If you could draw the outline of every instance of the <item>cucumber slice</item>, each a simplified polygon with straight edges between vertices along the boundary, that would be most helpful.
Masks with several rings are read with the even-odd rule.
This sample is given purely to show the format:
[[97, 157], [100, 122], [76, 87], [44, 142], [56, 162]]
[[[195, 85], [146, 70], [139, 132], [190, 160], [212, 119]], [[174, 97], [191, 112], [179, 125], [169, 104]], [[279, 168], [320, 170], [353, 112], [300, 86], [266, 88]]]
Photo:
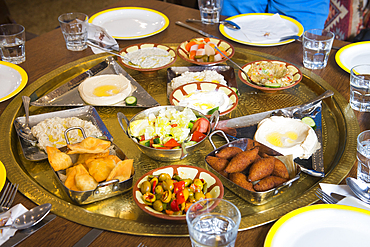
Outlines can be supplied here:
[[139, 143], [144, 146], [149, 147], [150, 147], [150, 141], [148, 140], [143, 140], [145, 141], [140, 141]]
[[264, 86], [271, 88], [278, 88], [282, 86], [278, 83], [272, 83], [268, 82], [264, 84], [266, 85]]
[[240, 96], [238, 89], [234, 87], [229, 87], [238, 95], [236, 96]]
[[310, 117], [305, 117], [300, 120], [305, 123], [310, 126], [310, 127], [314, 129], [316, 128], [316, 124], [314, 120]]
[[136, 106], [137, 104], [137, 98], [133, 96], [130, 96], [126, 98], [125, 101], [126, 105], [131, 106]]

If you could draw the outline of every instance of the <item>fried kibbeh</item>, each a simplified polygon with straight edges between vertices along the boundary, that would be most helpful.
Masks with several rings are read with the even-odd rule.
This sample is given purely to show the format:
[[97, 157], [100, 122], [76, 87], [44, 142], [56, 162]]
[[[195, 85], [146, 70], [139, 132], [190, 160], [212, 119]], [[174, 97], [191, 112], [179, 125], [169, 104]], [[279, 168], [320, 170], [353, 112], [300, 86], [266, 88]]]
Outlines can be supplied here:
[[279, 177], [286, 179], [289, 179], [289, 173], [284, 163], [278, 159], [274, 157], [275, 161], [274, 165], [274, 169], [271, 175]]
[[72, 166], [72, 160], [69, 155], [66, 154], [60, 151], [58, 148], [54, 147], [47, 146], [46, 149], [48, 157], [48, 160], [54, 171], [58, 171], [66, 169]]
[[244, 151], [238, 147], [226, 147], [222, 149], [217, 153], [216, 154], [215, 153], [216, 157], [229, 160], [238, 154]]
[[243, 171], [245, 169], [254, 162], [258, 154], [259, 149], [257, 146], [256, 148], [252, 148], [254, 149], [244, 151], [238, 154], [233, 158], [231, 160], [228, 165], [225, 169], [225, 172], [230, 173], [234, 173]]
[[267, 157], [269, 158], [262, 158], [252, 164], [249, 171], [248, 180], [250, 182], [254, 182], [258, 180], [262, 179], [268, 176], [273, 172], [274, 168], [275, 160], [277, 158], [271, 157]]
[[207, 163], [213, 168], [217, 171], [219, 172], [224, 170], [227, 166], [229, 162], [227, 159], [225, 159], [217, 157], [211, 156], [207, 156], [206, 159]]
[[223, 170], [224, 171], [219, 171], [219, 175], [220, 174], [225, 177], [228, 178], [229, 178], [229, 174]]
[[279, 186], [289, 180], [279, 177], [273, 176], [269, 176], [262, 179], [252, 187], [256, 190], [255, 191], [261, 192], [266, 191], [275, 187]]
[[110, 141], [92, 137], [88, 137], [78, 143], [73, 144], [69, 144], [67, 145], [68, 149], [67, 154], [86, 153], [99, 153], [103, 152], [110, 147], [111, 143]]
[[233, 173], [229, 175], [229, 179], [236, 184], [250, 191], [255, 191], [252, 183], [247, 181], [247, 176], [245, 174], [238, 172], [240, 173]]

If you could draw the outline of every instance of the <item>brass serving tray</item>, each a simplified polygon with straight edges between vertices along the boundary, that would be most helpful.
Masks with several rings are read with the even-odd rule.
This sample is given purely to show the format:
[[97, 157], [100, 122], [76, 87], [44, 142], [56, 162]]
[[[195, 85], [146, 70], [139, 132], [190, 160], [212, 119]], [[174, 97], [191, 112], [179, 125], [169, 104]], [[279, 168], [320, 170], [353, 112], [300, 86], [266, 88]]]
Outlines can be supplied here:
[[[85, 71], [105, 59], [106, 55], [100, 54], [87, 57], [61, 67], [45, 75], [24, 89], [22, 93], [15, 97], [2, 114], [0, 121], [0, 139], [3, 143], [0, 147], [0, 157], [7, 170], [8, 177], [11, 182], [20, 184], [19, 191], [36, 203], [41, 204], [48, 202], [53, 204], [52, 212], [71, 221], [88, 226], [113, 231], [137, 235], [158, 236], [188, 236], [187, 226], [185, 222], [172, 222], [158, 219], [144, 213], [134, 202], [132, 194], [128, 192], [112, 198], [84, 206], [74, 205], [62, 191], [54, 177], [53, 173], [46, 161], [36, 162], [27, 161], [23, 156], [19, 141], [13, 126], [13, 122], [16, 117], [24, 115], [21, 95], [35, 95], [42, 96], [56, 88], [76, 75]], [[240, 230], [244, 230], [262, 225], [275, 220], [294, 209], [314, 203], [318, 200], [314, 193], [319, 186], [319, 182], [338, 184], [348, 174], [355, 162], [356, 138], [359, 131], [359, 126], [353, 111], [344, 97], [321, 78], [310, 71], [300, 67], [303, 74], [303, 79], [297, 86], [272, 94], [263, 93], [246, 85], [237, 79], [238, 87], [241, 94], [237, 108], [220, 119], [232, 118], [264, 111], [297, 105], [304, 103], [329, 89], [335, 92], [334, 96], [324, 101], [322, 112], [324, 167], [325, 167], [326, 178], [319, 178], [302, 174], [300, 179], [275, 200], [261, 206], [255, 206], [248, 203], [226, 188], [224, 198], [231, 201], [238, 206], [242, 215]], [[121, 111], [130, 118], [143, 109], [133, 108], [96, 107], [103, 121], [112, 135], [115, 142], [129, 158], [133, 158], [136, 172], [134, 182], [145, 173], [150, 170], [169, 164], [185, 164], [194, 165], [206, 168], [204, 157], [214, 149], [208, 141], [193, 154], [182, 161], [176, 162], [161, 162], [152, 160], [138, 150], [131, 142], [119, 126], [116, 115], [117, 111]], [[163, 106], [169, 103], [166, 94], [166, 69], [161, 69], [159, 73], [151, 78], [137, 71], [131, 70], [126, 70], [158, 102]], [[246, 49], [236, 48], [236, 53], [233, 60], [239, 64], [245, 64], [251, 61], [266, 59], [279, 59], [276, 57]], [[38, 107], [32, 106], [30, 110], [31, 114], [67, 109], [66, 107]], [[186, 62], [178, 58], [174, 66], [191, 66]], [[226, 142], [221, 138], [215, 136], [214, 141], [216, 145], [221, 146]], [[179, 44], [168, 44], [176, 48]], [[226, 65], [233, 66], [230, 62]]]

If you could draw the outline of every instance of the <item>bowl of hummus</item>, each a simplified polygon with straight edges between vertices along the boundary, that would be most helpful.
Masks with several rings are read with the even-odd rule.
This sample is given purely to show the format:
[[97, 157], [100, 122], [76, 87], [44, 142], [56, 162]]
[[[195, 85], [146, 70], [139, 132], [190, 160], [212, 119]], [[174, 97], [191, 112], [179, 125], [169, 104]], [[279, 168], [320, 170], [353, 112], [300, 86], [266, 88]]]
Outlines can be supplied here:
[[155, 73], [159, 70], [171, 66], [176, 60], [177, 56], [175, 50], [168, 46], [160, 44], [154, 43], [140, 43], [142, 44], [137, 44], [126, 47], [120, 51], [120, 55], [124, 58], [118, 57], [118, 61], [123, 65], [128, 68], [142, 72], [148, 74]]
[[241, 71], [238, 72], [238, 75], [241, 80], [242, 81], [249, 86], [256, 88], [267, 93], [270, 93], [289, 88], [294, 86], [298, 84], [302, 79], [302, 73], [296, 66], [286, 62], [275, 60], [261, 60], [248, 63], [242, 66], [243, 70], [249, 75], [247, 76]]

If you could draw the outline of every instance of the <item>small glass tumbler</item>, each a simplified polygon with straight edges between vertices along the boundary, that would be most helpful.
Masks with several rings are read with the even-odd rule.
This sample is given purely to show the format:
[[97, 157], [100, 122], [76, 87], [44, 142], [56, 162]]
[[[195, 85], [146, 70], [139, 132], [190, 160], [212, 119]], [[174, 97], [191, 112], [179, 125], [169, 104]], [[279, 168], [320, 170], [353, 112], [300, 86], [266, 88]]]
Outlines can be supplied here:
[[360, 133], [357, 138], [357, 155], [358, 165], [357, 174], [357, 178], [362, 180], [367, 183], [370, 183], [370, 130], [367, 130]]
[[233, 204], [227, 200], [216, 198], [212, 198], [199, 201], [190, 206], [186, 214], [186, 218], [191, 242], [193, 247], [217, 246], [234, 247], [241, 219], [241, 215], [239, 209]]
[[59, 16], [58, 18], [62, 32], [64, 36], [66, 42], [66, 46], [68, 50], [75, 51], [81, 51], [87, 49], [87, 40], [88, 34], [87, 29], [88, 15], [81, 13], [67, 13]]
[[370, 64], [363, 65], [359, 65], [355, 66], [351, 69], [350, 76], [350, 104], [353, 109], [362, 112], [370, 112]]
[[16, 24], [4, 24], [0, 26], [0, 49], [1, 57], [3, 61], [8, 62], [15, 64], [20, 64], [26, 60], [25, 51], [25, 29], [22, 25]]
[[207, 24], [214, 24], [219, 23], [220, 15], [223, 3], [223, 0], [198, 0], [198, 4], [200, 12], [201, 18], [202, 23]]
[[303, 49], [303, 64], [305, 68], [312, 69], [321, 69], [326, 67], [328, 59], [334, 38], [334, 34], [333, 32], [320, 29], [311, 29], [304, 32], [302, 41]]

